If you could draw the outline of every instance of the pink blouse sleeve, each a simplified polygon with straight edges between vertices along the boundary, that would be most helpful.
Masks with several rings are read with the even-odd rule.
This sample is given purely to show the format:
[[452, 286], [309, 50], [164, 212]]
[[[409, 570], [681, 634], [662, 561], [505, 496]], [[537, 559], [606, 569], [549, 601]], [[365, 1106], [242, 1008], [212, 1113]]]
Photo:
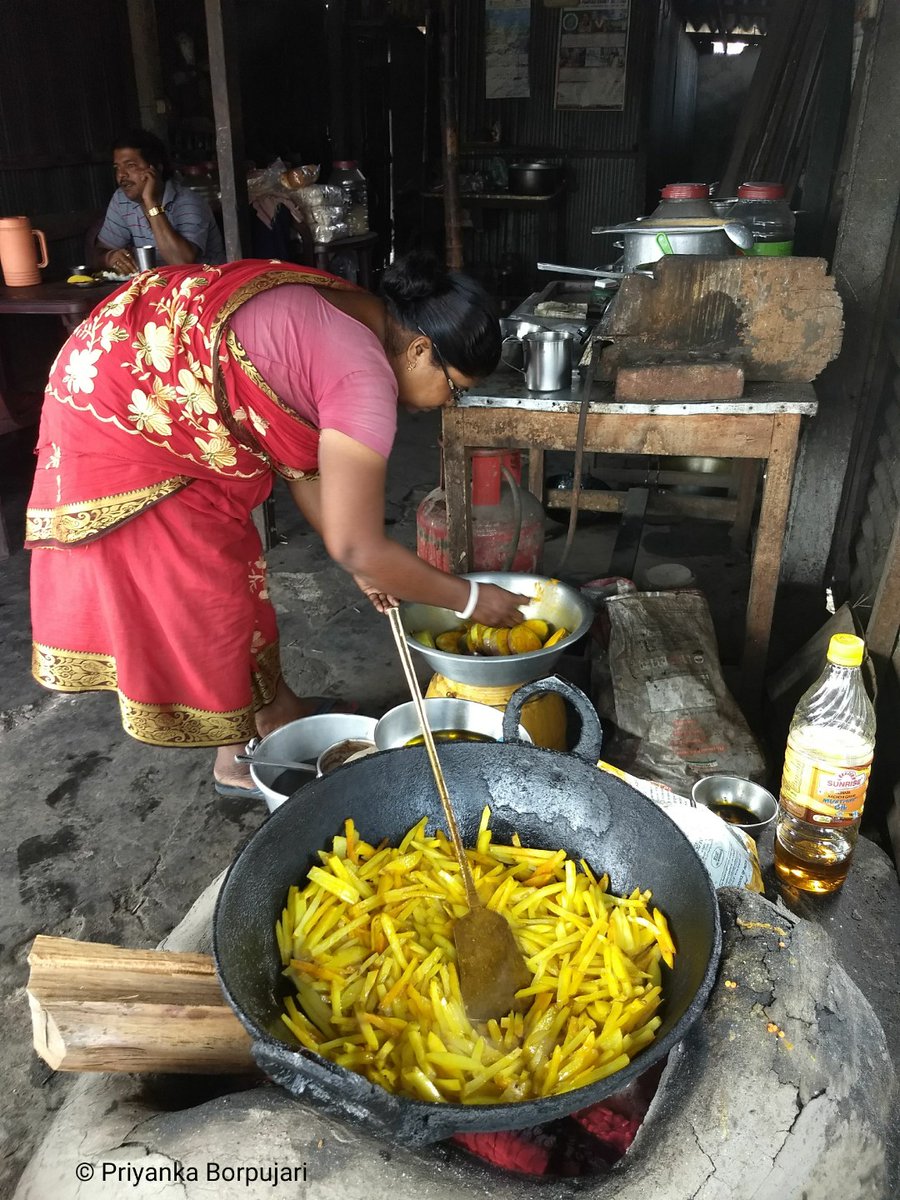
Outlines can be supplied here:
[[240, 307], [230, 324], [251, 360], [280, 400], [321, 430], [334, 429], [362, 443], [387, 459], [397, 430], [397, 382], [381, 344], [370, 330], [328, 303], [313, 288], [303, 285], [284, 285], [260, 294]]

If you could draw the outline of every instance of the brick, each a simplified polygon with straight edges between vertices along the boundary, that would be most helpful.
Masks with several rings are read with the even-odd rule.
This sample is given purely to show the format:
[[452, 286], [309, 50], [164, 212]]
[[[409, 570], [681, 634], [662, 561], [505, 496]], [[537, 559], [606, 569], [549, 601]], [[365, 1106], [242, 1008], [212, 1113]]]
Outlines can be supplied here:
[[615, 383], [615, 399], [622, 401], [684, 401], [737, 399], [743, 395], [744, 369], [736, 364], [718, 363], [693, 363], [619, 367]]

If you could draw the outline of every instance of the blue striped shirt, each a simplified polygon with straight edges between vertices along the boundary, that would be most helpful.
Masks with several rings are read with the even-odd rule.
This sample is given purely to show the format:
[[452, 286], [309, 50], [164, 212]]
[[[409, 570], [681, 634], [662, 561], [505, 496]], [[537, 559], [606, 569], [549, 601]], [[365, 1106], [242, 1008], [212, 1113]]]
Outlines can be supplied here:
[[[170, 180], [165, 185], [162, 206], [171, 225], [177, 233], [199, 249], [198, 262], [214, 264], [225, 262], [224, 244], [221, 233], [209, 206], [203, 198], [183, 185]], [[148, 219], [141, 203], [129, 200], [121, 190], [117, 188], [110, 201], [103, 224], [97, 236], [97, 241], [109, 249], [120, 249], [140, 245], [156, 245], [152, 229], [152, 222]]]

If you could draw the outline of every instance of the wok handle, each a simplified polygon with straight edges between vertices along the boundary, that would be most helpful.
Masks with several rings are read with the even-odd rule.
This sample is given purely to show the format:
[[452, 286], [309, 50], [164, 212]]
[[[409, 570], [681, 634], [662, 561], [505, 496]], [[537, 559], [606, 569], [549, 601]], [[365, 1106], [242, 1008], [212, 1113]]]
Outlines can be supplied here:
[[467, 1124], [445, 1106], [416, 1101], [392, 1094], [365, 1079], [309, 1053], [271, 1042], [256, 1039], [252, 1046], [252, 1055], [257, 1065], [271, 1080], [297, 1099], [310, 1104], [341, 1122], [357, 1123], [373, 1134], [409, 1147], [424, 1146], [450, 1137]]
[[505, 743], [518, 741], [517, 732], [524, 703], [536, 695], [551, 692], [559, 694], [575, 708], [581, 718], [581, 729], [578, 741], [570, 753], [595, 765], [601, 755], [603, 736], [602, 728], [596, 711], [588, 696], [572, 684], [556, 675], [526, 683], [512, 694], [504, 712], [503, 725], [503, 736]]

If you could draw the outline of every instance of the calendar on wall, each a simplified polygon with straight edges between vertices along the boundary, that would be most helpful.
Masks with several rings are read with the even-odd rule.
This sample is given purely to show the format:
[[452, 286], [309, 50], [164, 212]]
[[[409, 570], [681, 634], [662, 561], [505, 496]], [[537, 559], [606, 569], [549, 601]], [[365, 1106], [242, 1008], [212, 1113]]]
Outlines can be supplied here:
[[580, 6], [563, 8], [560, 13], [555, 96], [555, 108], [560, 109], [620, 109], [624, 107], [629, 11], [629, 0], [593, 0]]
[[526, 98], [530, 96], [529, 68], [531, 18], [531, 0], [485, 0], [485, 99]]

